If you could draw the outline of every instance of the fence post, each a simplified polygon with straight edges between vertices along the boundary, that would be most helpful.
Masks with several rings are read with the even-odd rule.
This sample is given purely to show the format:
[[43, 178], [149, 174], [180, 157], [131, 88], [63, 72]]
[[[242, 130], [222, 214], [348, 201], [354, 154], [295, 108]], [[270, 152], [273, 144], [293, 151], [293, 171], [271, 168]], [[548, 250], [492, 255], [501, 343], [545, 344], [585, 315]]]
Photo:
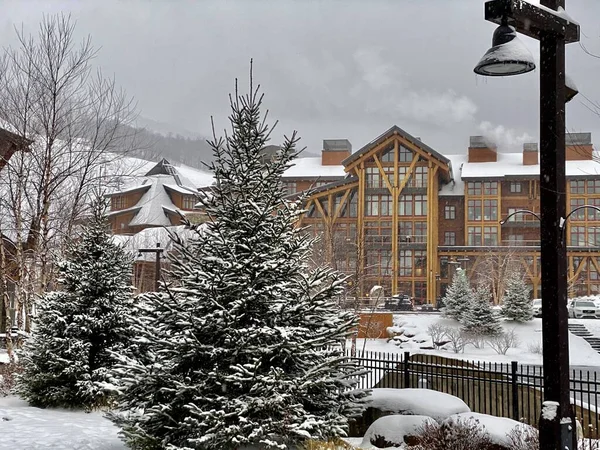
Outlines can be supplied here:
[[407, 352], [404, 352], [404, 388], [410, 388], [410, 373], [409, 369], [410, 357], [410, 352], [406, 351]]
[[518, 394], [517, 373], [518, 365], [518, 361], [511, 361], [511, 375], [512, 397], [512, 419], [518, 421], [519, 421], [519, 413]]

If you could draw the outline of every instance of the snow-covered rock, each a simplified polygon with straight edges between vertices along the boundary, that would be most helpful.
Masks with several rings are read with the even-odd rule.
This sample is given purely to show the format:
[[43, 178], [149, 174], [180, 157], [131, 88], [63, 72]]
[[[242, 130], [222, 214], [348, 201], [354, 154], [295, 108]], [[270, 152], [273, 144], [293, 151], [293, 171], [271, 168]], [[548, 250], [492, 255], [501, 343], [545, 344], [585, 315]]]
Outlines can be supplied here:
[[489, 435], [491, 441], [495, 444], [509, 447], [511, 443], [508, 435], [514, 431], [519, 429], [523, 430], [528, 429], [534, 429], [529, 425], [507, 418], [499, 417], [477, 413], [470, 412], [452, 415], [446, 421], [467, 421], [471, 420], [476, 421], [485, 428], [485, 430]]
[[374, 408], [384, 412], [409, 415], [421, 415], [428, 416], [439, 422], [444, 420], [452, 415], [460, 413], [468, 413], [471, 411], [467, 404], [460, 399], [452, 395], [427, 389], [404, 389], [378, 388], [372, 390], [367, 402], [366, 406]]
[[[383, 417], [375, 421], [369, 428], [365, 434], [362, 442], [359, 447], [363, 449], [378, 448], [383, 444], [389, 447], [385, 448], [396, 448], [404, 445], [406, 437], [416, 436], [420, 434], [421, 428], [427, 424], [431, 425], [435, 425], [435, 421], [430, 417], [419, 415], [392, 415]], [[379, 446], [373, 447], [376, 443]]]

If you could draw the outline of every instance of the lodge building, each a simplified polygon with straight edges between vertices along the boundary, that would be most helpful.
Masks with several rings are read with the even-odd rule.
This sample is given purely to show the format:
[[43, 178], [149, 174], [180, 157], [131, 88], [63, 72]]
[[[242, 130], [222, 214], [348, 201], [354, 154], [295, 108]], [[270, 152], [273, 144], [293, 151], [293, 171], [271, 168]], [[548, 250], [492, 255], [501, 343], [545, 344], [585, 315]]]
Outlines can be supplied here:
[[[348, 140], [324, 140], [321, 158], [302, 158], [285, 175], [282, 181], [290, 195], [308, 190], [306, 209], [300, 223], [320, 238], [320, 258], [354, 278], [361, 296], [365, 295], [374, 284], [384, 286], [386, 296], [399, 293], [410, 295], [418, 303], [434, 303], [445, 291], [457, 266], [465, 269], [470, 277], [502, 269], [507, 260], [525, 275], [535, 298], [541, 294], [539, 248], [540, 224], [534, 215], [518, 213], [501, 225], [502, 220], [519, 209], [540, 213], [539, 157], [537, 143], [526, 143], [519, 153], [500, 153], [493, 143], [480, 136], [471, 136], [467, 151], [457, 155], [441, 154], [397, 126], [393, 127], [354, 153]], [[567, 223], [566, 233], [571, 295], [600, 294], [600, 213], [591, 209], [582, 209], [573, 214]], [[600, 206], [600, 163], [595, 161], [590, 133], [576, 133], [566, 136], [567, 211], [582, 205]]]

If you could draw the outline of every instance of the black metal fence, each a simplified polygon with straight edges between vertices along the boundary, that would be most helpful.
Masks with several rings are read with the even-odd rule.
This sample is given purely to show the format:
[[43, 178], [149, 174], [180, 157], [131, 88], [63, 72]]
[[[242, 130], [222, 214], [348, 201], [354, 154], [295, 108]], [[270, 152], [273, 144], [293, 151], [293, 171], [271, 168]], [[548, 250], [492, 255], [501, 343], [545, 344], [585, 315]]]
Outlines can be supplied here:
[[[543, 396], [543, 374], [541, 366], [523, 365], [515, 361], [508, 363], [493, 363], [477, 361], [467, 361], [432, 355], [402, 353], [359, 352], [353, 355], [349, 351], [347, 356], [358, 362], [366, 370], [360, 381], [360, 388], [427, 388], [450, 394], [460, 398], [475, 412], [510, 418], [534, 425], [538, 423]], [[571, 370], [571, 400], [577, 419], [581, 422], [585, 437], [599, 438], [599, 418], [596, 412], [600, 394], [600, 370]]]

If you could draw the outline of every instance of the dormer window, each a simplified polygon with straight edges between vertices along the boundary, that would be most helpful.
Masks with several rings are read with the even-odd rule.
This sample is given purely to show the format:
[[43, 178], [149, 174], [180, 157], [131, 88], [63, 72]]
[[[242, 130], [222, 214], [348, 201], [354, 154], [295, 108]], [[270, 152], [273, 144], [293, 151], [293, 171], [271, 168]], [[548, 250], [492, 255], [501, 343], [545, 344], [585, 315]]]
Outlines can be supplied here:
[[116, 196], [112, 197], [111, 202], [111, 209], [114, 210], [118, 210], [125, 209], [127, 206], [126, 201], [126, 197], [122, 195], [118, 195], [120, 196]]
[[195, 205], [196, 205], [198, 201], [196, 197], [192, 195], [184, 195], [183, 198], [183, 202], [182, 209], [187, 210], [191, 210], [195, 209]]

